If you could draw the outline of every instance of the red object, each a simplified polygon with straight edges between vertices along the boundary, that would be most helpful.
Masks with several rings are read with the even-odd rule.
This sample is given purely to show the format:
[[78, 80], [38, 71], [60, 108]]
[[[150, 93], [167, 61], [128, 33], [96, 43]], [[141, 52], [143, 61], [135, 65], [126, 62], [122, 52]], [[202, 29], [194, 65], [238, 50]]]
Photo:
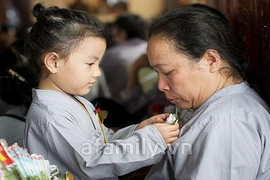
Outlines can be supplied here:
[[0, 142], [0, 154], [2, 163], [4, 166], [8, 166], [14, 163], [14, 161], [10, 155], [9, 154], [7, 150], [2, 142]]
[[153, 104], [152, 107], [153, 112], [160, 113], [162, 108], [161, 108], [160, 104]]
[[95, 110], [95, 113], [99, 113], [101, 110], [102, 109], [98, 108]]

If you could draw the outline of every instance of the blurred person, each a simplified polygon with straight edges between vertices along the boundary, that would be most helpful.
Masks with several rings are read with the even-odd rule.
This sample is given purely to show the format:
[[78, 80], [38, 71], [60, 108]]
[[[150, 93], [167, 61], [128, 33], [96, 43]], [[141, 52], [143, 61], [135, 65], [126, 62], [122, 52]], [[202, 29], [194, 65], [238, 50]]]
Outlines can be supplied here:
[[0, 54], [1, 71], [0, 78], [0, 95], [2, 103], [0, 108], [3, 113], [0, 117], [0, 138], [4, 138], [9, 144], [17, 143], [22, 147], [22, 142], [24, 129], [25, 125], [25, 120], [28, 109], [31, 102], [31, 87], [30, 83], [31, 75], [28, 68], [28, 62], [23, 53], [23, 45], [24, 41], [21, 39], [14, 42], [8, 47], [3, 50]]
[[29, 0], [19, 0], [21, 1], [15, 0], [1, 0], [0, 3], [0, 25], [4, 25], [8, 26], [12, 25], [18, 27], [32, 24], [31, 15], [31, 7], [30, 9], [31, 1]]
[[107, 35], [106, 40], [107, 44], [106, 49], [107, 49], [115, 45], [116, 43], [114, 40], [113, 31], [114, 27], [114, 23], [112, 22], [107, 22], [105, 23], [107, 30]]
[[6, 25], [2, 25], [1, 27], [0, 25], [0, 51], [1, 51], [5, 48], [10, 46], [12, 43], [13, 42], [15, 41], [16, 37], [16, 31], [15, 29], [10, 27]]
[[[147, 43], [146, 39], [147, 27], [147, 22], [141, 17], [137, 15], [133, 14], [125, 14], [120, 16], [115, 20], [113, 30], [113, 37], [115, 45], [107, 49], [102, 59], [101, 66], [104, 72], [110, 90], [112, 95], [112, 99], [118, 103], [122, 105], [126, 100], [120, 95], [127, 85], [128, 75], [128, 71], [131, 64], [142, 55], [146, 53], [146, 47]], [[139, 92], [134, 96], [139, 96], [141, 92]], [[131, 101], [126, 101], [131, 103]]]
[[79, 10], [85, 11], [89, 13], [93, 12], [92, 11], [89, 5], [87, 4], [82, 0], [76, 0], [71, 4], [69, 6], [70, 9]]
[[119, 1], [121, 2], [118, 2], [113, 6], [112, 11], [115, 15], [116, 13], [116, 16], [119, 16], [124, 14], [128, 12], [128, 9], [127, 2], [123, 1]]

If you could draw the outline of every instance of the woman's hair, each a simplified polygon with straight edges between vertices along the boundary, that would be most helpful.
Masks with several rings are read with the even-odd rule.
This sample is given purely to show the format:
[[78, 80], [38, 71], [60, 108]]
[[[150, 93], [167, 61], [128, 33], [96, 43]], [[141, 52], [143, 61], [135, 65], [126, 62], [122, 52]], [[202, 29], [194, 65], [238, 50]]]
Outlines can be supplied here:
[[29, 61], [33, 63], [33, 66], [38, 79], [39, 79], [42, 71], [43, 64], [42, 59], [46, 53], [51, 52], [55, 52], [59, 54], [61, 58], [67, 58], [70, 54], [72, 50], [76, 48], [80, 44], [82, 40], [88, 37], [94, 37], [101, 38], [105, 40], [107, 32], [104, 24], [99, 21], [95, 18], [89, 15], [87, 12], [62, 8], [57, 7], [57, 6], [46, 8], [40, 3], [39, 3], [34, 6], [32, 13], [36, 18], [36, 22], [33, 26], [26, 41], [25, 48]]
[[217, 10], [208, 6], [199, 4], [192, 4], [194, 5], [185, 6], [176, 8], [168, 12], [164, 15], [159, 18], [151, 24], [148, 34], [148, 38], [155, 36], [160, 36], [168, 39], [168, 41], [172, 42], [176, 50], [188, 56], [191, 60], [195, 61], [199, 61], [208, 49], [214, 49], [220, 54], [221, 58], [231, 66], [231, 75], [240, 78], [244, 78], [245, 62], [241, 52], [232, 32], [229, 26], [227, 19]]

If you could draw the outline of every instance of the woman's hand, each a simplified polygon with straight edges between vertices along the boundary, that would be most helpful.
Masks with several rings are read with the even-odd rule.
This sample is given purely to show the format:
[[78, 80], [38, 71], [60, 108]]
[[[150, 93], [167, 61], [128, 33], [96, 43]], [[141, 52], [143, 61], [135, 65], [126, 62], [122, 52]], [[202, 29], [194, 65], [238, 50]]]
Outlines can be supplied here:
[[150, 124], [154, 124], [152, 125], [159, 131], [165, 142], [168, 146], [178, 139], [179, 133], [180, 132], [179, 128], [179, 124], [177, 123], [170, 125], [172, 124], [168, 124], [164, 123], [169, 116], [169, 114], [165, 113], [163, 114], [161, 114], [153, 116], [150, 118], [143, 121], [139, 124], [138, 125], [135, 130], [141, 129], [142, 128]]
[[179, 133], [180, 132], [179, 128], [179, 124], [177, 123], [170, 125], [172, 124], [161, 123], [157, 123], [152, 125], [155, 126], [158, 130], [162, 136], [164, 140], [167, 145], [168, 146], [178, 139]]

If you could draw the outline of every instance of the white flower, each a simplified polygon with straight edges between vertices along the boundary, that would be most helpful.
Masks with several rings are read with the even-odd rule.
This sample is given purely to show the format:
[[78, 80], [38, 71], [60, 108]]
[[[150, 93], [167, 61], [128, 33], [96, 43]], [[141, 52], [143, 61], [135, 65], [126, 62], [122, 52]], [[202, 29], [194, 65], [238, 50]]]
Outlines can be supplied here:
[[174, 124], [177, 120], [175, 116], [176, 115], [170, 114], [168, 118], [166, 119], [165, 123], [170, 124]]

